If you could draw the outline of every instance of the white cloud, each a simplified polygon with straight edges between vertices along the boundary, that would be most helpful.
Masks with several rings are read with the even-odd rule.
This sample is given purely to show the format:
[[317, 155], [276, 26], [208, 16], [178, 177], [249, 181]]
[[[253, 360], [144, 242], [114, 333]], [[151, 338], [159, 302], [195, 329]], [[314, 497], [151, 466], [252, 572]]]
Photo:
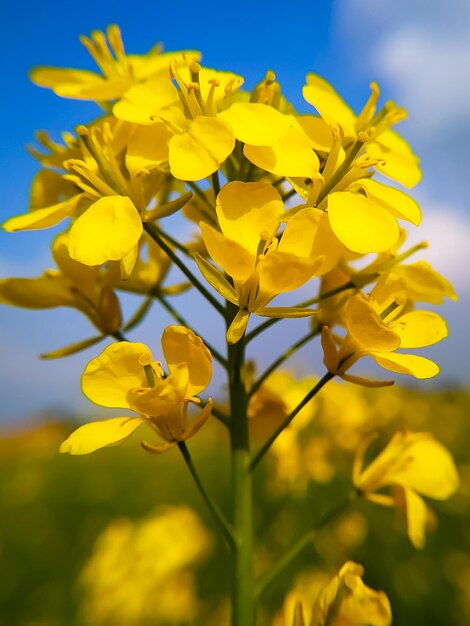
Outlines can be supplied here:
[[457, 292], [461, 294], [470, 292], [470, 278], [468, 270], [470, 266], [470, 220], [452, 206], [443, 204], [434, 204], [423, 202], [424, 214], [423, 221], [418, 229], [409, 229], [409, 242], [414, 243], [425, 240], [430, 244], [428, 249], [420, 252], [419, 257], [428, 261], [435, 269], [443, 274], [454, 286]]

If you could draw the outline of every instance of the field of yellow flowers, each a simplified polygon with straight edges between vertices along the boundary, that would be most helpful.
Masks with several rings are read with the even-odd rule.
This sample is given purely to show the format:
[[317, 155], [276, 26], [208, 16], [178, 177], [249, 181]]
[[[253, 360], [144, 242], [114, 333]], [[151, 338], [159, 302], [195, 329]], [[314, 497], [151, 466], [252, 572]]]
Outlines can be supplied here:
[[[187, 480], [186, 469], [175, 449], [162, 457], [143, 454], [135, 442], [77, 459], [58, 454], [59, 444], [72, 429], [70, 424], [52, 420], [18, 432], [4, 431], [1, 438], [0, 541], [0, 622], [12, 626], [168, 626], [228, 624], [229, 556], [194, 485]], [[256, 568], [262, 574], [303, 532], [349, 494], [355, 449], [364, 432], [382, 432], [366, 455], [374, 456], [397, 430], [430, 431], [455, 455], [461, 481], [459, 491], [447, 502], [428, 501], [434, 513], [428, 520], [425, 548], [417, 551], [408, 540], [402, 512], [360, 500], [349, 505], [312, 538], [312, 542], [263, 593], [259, 623], [285, 626], [296, 600], [308, 594], [313, 597], [347, 559], [361, 563], [374, 588], [384, 590], [392, 605], [394, 625], [463, 626], [470, 621], [470, 508], [470, 393], [463, 391], [422, 392], [394, 387], [374, 390], [334, 382], [294, 420], [269, 453], [267, 466], [255, 473], [255, 529], [262, 540], [256, 548]], [[220, 450], [227, 435], [215, 419], [202, 432], [193, 453], [204, 480], [225, 511], [229, 506], [229, 494], [223, 489], [229, 469]], [[264, 393], [251, 408], [251, 424], [254, 438], [273, 427], [286, 407], [271, 403], [271, 425], [257, 418], [271, 388], [301, 389], [308, 381], [295, 381], [283, 371], [268, 379]], [[283, 396], [286, 404], [296, 399]]]

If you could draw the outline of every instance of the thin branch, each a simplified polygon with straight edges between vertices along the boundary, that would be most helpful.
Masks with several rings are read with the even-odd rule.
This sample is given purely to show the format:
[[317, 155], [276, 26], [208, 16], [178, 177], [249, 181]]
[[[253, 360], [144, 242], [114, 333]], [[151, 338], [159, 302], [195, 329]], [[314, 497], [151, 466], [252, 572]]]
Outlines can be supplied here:
[[335, 374], [327, 372], [303, 399], [283, 421], [275, 430], [256, 454], [253, 458], [250, 464], [251, 471], [255, 469], [255, 468], [262, 459], [276, 439], [295, 417], [300, 411], [322, 388], [327, 382], [334, 378]]
[[347, 511], [352, 501], [356, 496], [354, 491], [348, 499], [326, 512], [314, 526], [302, 536], [274, 566], [273, 569], [268, 572], [260, 580], [256, 590], [256, 596], [259, 597], [271, 584], [291, 563], [305, 548], [312, 544], [316, 534], [324, 527], [331, 522], [336, 520]]
[[206, 299], [221, 315], [225, 317], [225, 310], [219, 301], [215, 298], [189, 269], [176, 255], [173, 251], [167, 244], [156, 226], [150, 223], [145, 223], [144, 228], [147, 232], [169, 257], [175, 264]]
[[291, 346], [272, 363], [260, 376], [255, 382], [249, 391], [247, 396], [251, 397], [261, 386], [270, 375], [272, 373], [298, 350], [320, 333], [321, 327], [318, 325], [294, 344]]
[[188, 468], [197, 486], [200, 493], [213, 517], [230, 546], [235, 546], [235, 541], [234, 532], [231, 526], [215, 502], [211, 498], [207, 492], [197, 472], [188, 449], [185, 442], [182, 441], [177, 444], [180, 450]]
[[[302, 308], [317, 304], [346, 290], [356, 288], [355, 284], [351, 281], [349, 281], [336, 288], [324, 293], [294, 305], [294, 307], [300, 307]], [[265, 330], [281, 320], [287, 318], [271, 318], [262, 323], [245, 336], [245, 342], [247, 343], [256, 337]]]

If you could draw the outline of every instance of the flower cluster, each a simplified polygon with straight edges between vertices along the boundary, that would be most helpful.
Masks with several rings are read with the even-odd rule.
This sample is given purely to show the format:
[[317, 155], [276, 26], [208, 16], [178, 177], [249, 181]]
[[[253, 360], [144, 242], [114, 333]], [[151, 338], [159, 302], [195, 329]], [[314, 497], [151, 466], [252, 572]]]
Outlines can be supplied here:
[[[253, 626], [254, 574], [251, 537], [251, 481], [247, 478], [271, 446], [283, 460], [286, 474], [290, 472], [288, 449], [297, 432], [289, 423], [300, 413], [308, 420], [315, 411], [309, 401], [334, 377], [371, 388], [394, 383], [351, 374], [350, 369], [366, 355], [385, 370], [422, 379], [437, 375], [439, 366], [423, 356], [406, 352], [432, 345], [447, 336], [447, 324], [437, 313], [418, 308], [416, 303], [439, 304], [456, 296], [450, 283], [423, 260], [406, 263], [425, 243], [406, 249], [405, 222], [418, 227], [422, 211], [408, 192], [421, 178], [418, 158], [394, 128], [407, 114], [391, 100], [379, 105], [380, 89], [374, 82], [363, 107], [356, 114], [323, 78], [309, 73], [302, 88], [306, 112], [297, 111], [284, 95], [272, 70], [249, 91], [238, 73], [204, 67], [201, 54], [193, 50], [163, 53], [158, 46], [145, 55], [127, 55], [118, 27], [110, 26], [106, 33], [98, 31], [80, 39], [97, 64], [99, 72], [41, 67], [32, 70], [32, 81], [62, 97], [95, 101], [105, 114], [64, 134], [59, 144], [43, 132], [36, 136], [43, 149], [30, 149], [41, 166], [32, 184], [29, 210], [4, 222], [7, 232], [66, 226], [50, 243], [57, 268], [47, 270], [37, 278], [7, 278], [0, 280], [0, 303], [34, 309], [67, 306], [84, 313], [100, 334], [45, 355], [58, 358], [86, 348], [106, 338], [116, 340], [88, 364], [81, 380], [84, 394], [98, 405], [134, 411], [133, 415], [83, 425], [62, 444], [60, 451], [78, 455], [121, 443], [144, 424], [165, 443], [141, 442], [146, 451], [159, 452], [178, 446], [203, 496], [235, 554], [234, 625]], [[454, 493], [459, 481], [450, 455], [430, 434], [400, 432], [368, 468], [362, 469], [363, 445], [359, 446], [353, 477], [354, 490], [367, 499], [405, 509], [410, 539], [418, 548], [423, 545], [427, 509], [420, 495], [444, 499]], [[391, 617], [387, 598], [362, 584], [362, 567], [349, 561], [317, 599], [311, 614], [311, 625], [388, 626]], [[203, 488], [186, 445], [213, 413], [230, 431], [233, 459], [233, 528]], [[294, 318], [309, 318], [310, 332], [276, 360], [257, 380], [245, 359], [245, 349], [266, 327]], [[196, 334], [167, 298], [192, 287], [224, 318], [227, 356]], [[270, 374], [300, 347], [321, 334], [326, 374], [310, 388], [279, 375], [268, 382]], [[154, 360], [147, 346], [124, 337], [143, 319], [154, 299], [178, 322], [163, 331], [162, 349], [166, 365]], [[212, 376], [212, 356], [227, 373], [230, 414], [197, 397], [208, 387]], [[249, 417], [255, 433], [265, 412], [277, 414], [277, 427], [254, 457], [250, 451]], [[194, 242], [170, 234], [178, 211], [196, 230]], [[123, 322], [119, 293], [136, 294], [142, 301], [132, 318]], [[184, 276], [182, 284], [162, 285], [168, 275], [180, 269]], [[295, 608], [294, 626], [306, 623], [302, 607]], [[298, 303], [292, 293], [301, 288], [309, 296]], [[320, 464], [318, 449], [311, 448], [311, 465]], [[393, 488], [392, 496], [375, 493], [382, 487]], [[269, 318], [253, 326], [253, 315]]]

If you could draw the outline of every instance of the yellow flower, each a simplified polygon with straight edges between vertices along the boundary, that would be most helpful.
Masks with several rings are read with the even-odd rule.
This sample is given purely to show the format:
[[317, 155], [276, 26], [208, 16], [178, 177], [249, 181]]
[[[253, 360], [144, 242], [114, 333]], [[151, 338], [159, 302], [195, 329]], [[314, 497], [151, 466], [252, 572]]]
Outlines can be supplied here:
[[380, 92], [377, 83], [371, 83], [371, 94], [361, 113], [357, 116], [336, 92], [332, 86], [322, 78], [314, 74], [308, 74], [307, 83], [303, 89], [304, 98], [318, 111], [325, 123], [333, 127], [340, 126], [343, 132], [345, 143], [349, 144], [357, 140], [361, 133], [365, 133], [370, 137], [364, 145], [366, 154], [379, 172], [393, 179], [407, 187], [412, 187], [418, 183], [421, 177], [418, 158], [414, 155], [407, 143], [396, 133], [390, 130], [391, 126], [407, 117], [406, 110], [397, 107], [393, 102], [387, 102], [381, 110], [376, 113], [376, 107]]
[[364, 571], [362, 566], [349, 560], [341, 568], [339, 572], [318, 596], [313, 607], [310, 626], [388, 626], [391, 622], [391, 610], [389, 601], [384, 592], [374, 590], [364, 585], [362, 578]]
[[438, 374], [439, 368], [435, 363], [422, 356], [394, 352], [399, 348], [419, 348], [431, 345], [445, 338], [448, 333], [445, 321], [438, 315], [430, 311], [414, 310], [403, 313], [403, 307], [406, 301], [406, 282], [385, 276], [377, 284], [367, 300], [360, 293], [349, 298], [344, 310], [344, 318], [347, 330], [347, 336], [341, 340], [339, 351], [329, 328], [324, 326], [322, 330], [322, 345], [325, 357], [324, 362], [329, 371], [349, 381], [373, 386], [375, 384], [345, 373], [359, 359], [364, 356], [370, 356], [383, 368], [393, 372], [411, 375], [417, 378], [429, 378]]
[[[155, 167], [150, 171], [140, 167], [140, 162], [133, 156], [135, 133], [130, 126], [114, 120], [97, 123], [89, 128], [78, 127], [79, 137], [77, 144], [81, 153], [81, 158], [67, 158], [62, 166], [66, 173], [61, 178], [75, 186], [73, 195], [50, 206], [41, 207], [7, 221], [3, 228], [9, 232], [24, 230], [48, 228], [69, 217], [73, 219], [68, 240], [69, 253], [73, 259], [88, 266], [100, 265], [108, 261], [120, 261], [123, 277], [129, 276], [137, 259], [139, 241], [142, 234], [142, 220], [153, 219], [167, 215], [181, 206], [177, 200], [164, 205], [148, 206], [160, 193], [169, 191], [168, 176]], [[126, 160], [122, 163], [122, 151], [127, 145]], [[165, 142], [165, 137], [160, 137], [161, 142]], [[155, 142], [154, 152], [159, 144]]]
[[[428, 514], [427, 507], [421, 495], [440, 500], [448, 499], [458, 489], [459, 479], [452, 456], [445, 447], [434, 439], [429, 433], [403, 431], [395, 434], [387, 446], [369, 465], [366, 469], [362, 468], [364, 454], [370, 441], [369, 437], [358, 450], [353, 472], [353, 481], [356, 488], [368, 499], [379, 504], [404, 508], [406, 514], [408, 536], [415, 547], [422, 548], [425, 541], [425, 531]], [[374, 492], [384, 487], [392, 487], [394, 492], [391, 497]]]
[[[243, 83], [242, 77], [232, 73], [202, 67], [189, 54], [183, 61], [175, 60], [171, 65], [171, 73], [176, 85], [168, 78], [158, 76], [132, 88], [113, 108], [113, 112], [119, 119], [139, 124], [154, 124], [153, 128], [167, 129], [169, 136], [167, 157], [171, 173], [178, 179], [192, 181], [202, 179], [216, 171], [234, 149], [236, 139], [250, 146], [271, 146], [285, 137], [293, 130], [287, 117], [269, 105], [258, 102], [232, 102], [233, 95]], [[311, 175], [318, 170], [318, 160], [305, 138], [303, 155], [312, 166], [303, 169], [301, 175]], [[292, 149], [301, 150], [298, 140]], [[294, 156], [291, 149], [289, 155]]]
[[66, 306], [77, 309], [84, 313], [97, 328], [104, 334], [113, 334], [120, 328], [121, 320], [121, 314], [119, 302], [104, 272], [98, 267], [90, 267], [79, 263], [70, 258], [68, 251], [68, 233], [62, 233], [56, 237], [52, 245], [52, 254], [57, 266], [58, 270], [47, 270], [40, 276], [36, 278], [10, 278], [0, 280], [0, 304], [4, 304], [32, 309], [45, 309]]
[[[142, 81], [150, 76], [159, 75], [166, 75], [171, 61], [176, 58], [182, 58], [183, 52], [166, 53], [162, 55], [160, 46], [156, 46], [144, 55], [126, 55], [119, 27], [111, 24], [107, 29], [106, 34], [100, 31], [93, 31], [90, 37], [81, 36], [80, 40], [94, 60], [100, 72], [65, 68], [43, 67], [34, 68], [30, 74], [31, 80], [37, 85], [51, 89], [59, 96], [70, 98], [105, 102], [119, 98], [133, 85]], [[192, 52], [195, 57], [199, 54]]]
[[162, 335], [162, 347], [169, 373], [166, 378], [159, 362], [153, 361], [150, 350], [142, 343], [121, 342], [108, 346], [102, 354], [89, 363], [82, 377], [82, 390], [90, 400], [101, 406], [130, 409], [140, 414], [139, 417], [119, 417], [104, 421], [90, 423], [78, 428], [61, 446], [60, 451], [76, 455], [89, 453], [103, 447], [116, 445], [124, 441], [142, 424], [150, 426], [166, 443], [158, 448], [146, 443], [145, 448], [155, 452], [162, 452], [196, 434], [208, 418], [212, 407], [212, 400], [208, 401], [193, 423], [189, 423], [188, 410], [189, 404], [201, 404], [196, 396], [208, 386], [212, 375], [211, 354], [200, 338], [187, 328], [180, 326], [168, 326]]
[[186, 506], [168, 506], [158, 509], [145, 519], [133, 520], [126, 518], [115, 519], [101, 532], [96, 541], [92, 553], [81, 572], [79, 581], [82, 593], [81, 614], [84, 623], [96, 626], [111, 624], [115, 626], [135, 626], [146, 623], [171, 624], [177, 625], [195, 620], [200, 604], [196, 591], [195, 568], [206, 557], [212, 546], [211, 538], [198, 516]]
[[200, 268], [207, 280], [229, 300], [239, 306], [240, 312], [228, 333], [229, 341], [234, 343], [244, 334], [250, 313], [263, 316], [280, 317], [298, 317], [312, 314], [312, 310], [283, 307], [266, 307], [276, 295], [298, 288], [320, 271], [325, 260], [324, 252], [317, 238], [321, 212], [311, 209], [300, 211], [289, 220], [280, 238], [276, 237], [284, 207], [276, 188], [264, 183], [231, 182], [224, 186], [217, 198], [216, 210], [221, 233], [201, 220], [200, 225], [204, 242], [210, 256], [233, 280], [233, 288], [228, 282], [211, 264], [196, 256]]

